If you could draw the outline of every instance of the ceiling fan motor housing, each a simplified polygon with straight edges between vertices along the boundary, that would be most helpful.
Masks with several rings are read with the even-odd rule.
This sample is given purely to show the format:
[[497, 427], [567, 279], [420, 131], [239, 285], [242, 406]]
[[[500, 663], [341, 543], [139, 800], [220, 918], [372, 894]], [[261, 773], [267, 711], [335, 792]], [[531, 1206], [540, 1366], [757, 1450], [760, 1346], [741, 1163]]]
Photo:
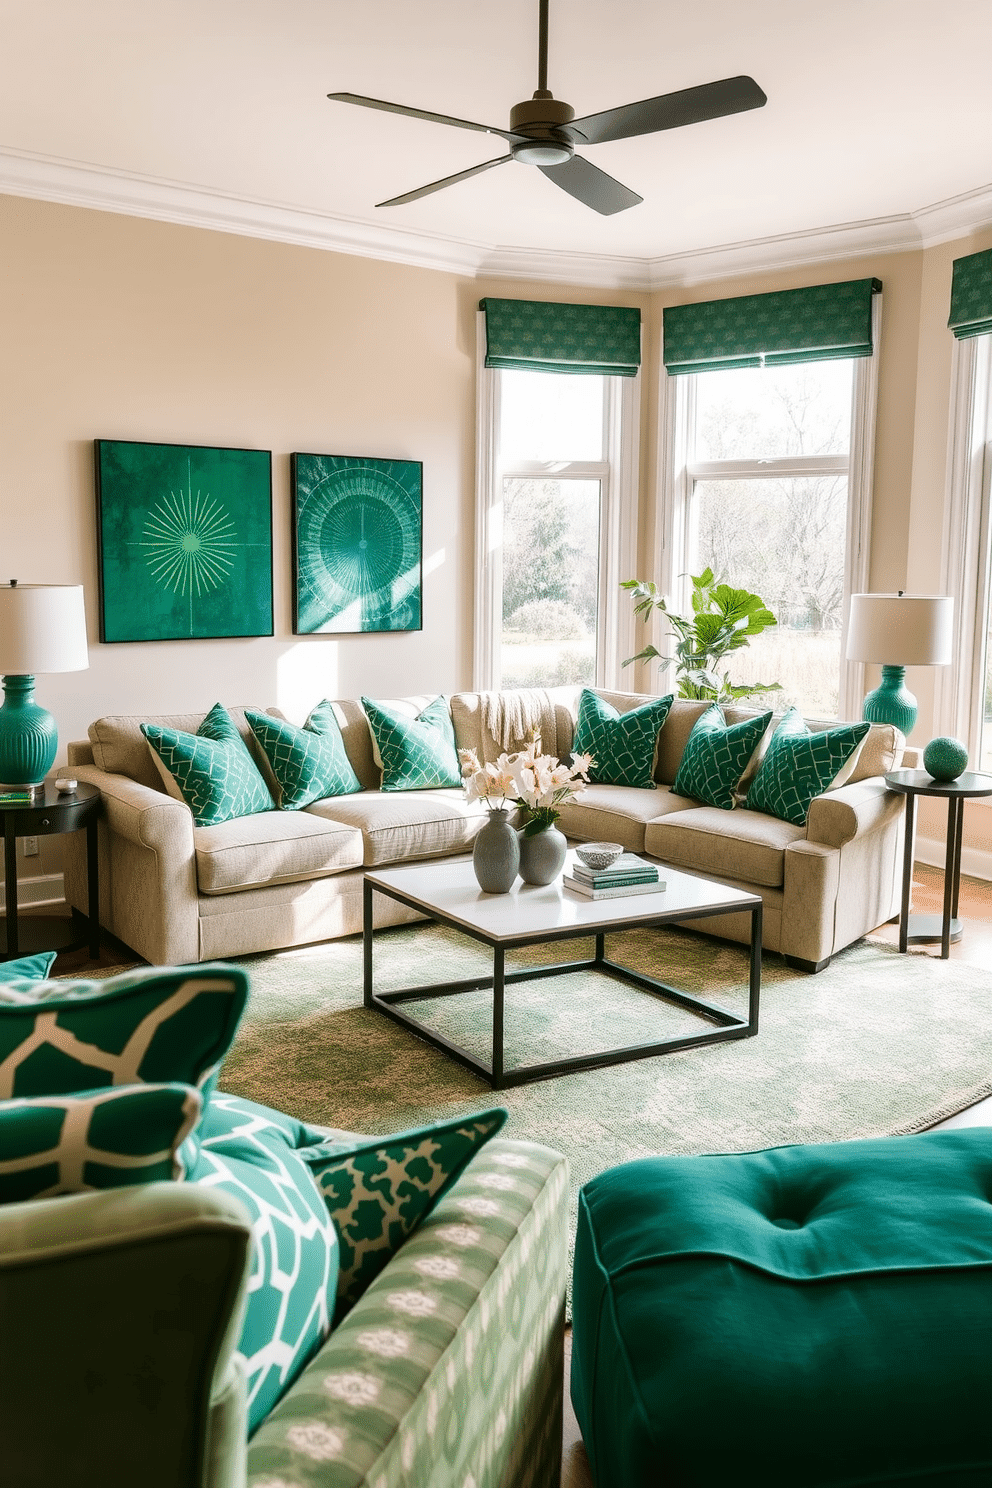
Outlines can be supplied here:
[[511, 110], [509, 127], [512, 132], [527, 135], [527, 141], [511, 144], [511, 151], [516, 161], [543, 166], [561, 165], [571, 158], [574, 152], [574, 143], [564, 129], [574, 117], [574, 109], [566, 103], [557, 100], [546, 90], [537, 90], [531, 99], [517, 104]]

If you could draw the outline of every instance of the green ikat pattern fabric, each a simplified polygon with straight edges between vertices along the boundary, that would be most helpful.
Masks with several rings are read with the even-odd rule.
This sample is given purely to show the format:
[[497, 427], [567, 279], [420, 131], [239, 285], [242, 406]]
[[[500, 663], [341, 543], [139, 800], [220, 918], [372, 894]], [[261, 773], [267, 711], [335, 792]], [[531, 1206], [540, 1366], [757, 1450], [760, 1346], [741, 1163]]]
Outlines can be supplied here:
[[202, 1118], [203, 1101], [200, 1092], [183, 1084], [143, 1084], [121, 1088], [92, 1090], [75, 1095], [53, 1095], [0, 1102], [0, 1205], [88, 1190], [182, 1179], [187, 1169], [179, 1150]]
[[737, 803], [735, 793], [742, 776], [772, 717], [771, 711], [728, 727], [719, 705], [713, 704], [697, 721], [690, 734], [671, 789], [673, 794], [685, 796], [722, 809], [733, 809]]
[[338, 1288], [338, 1316], [342, 1316], [354, 1304], [480, 1148], [503, 1127], [508, 1115], [504, 1109], [496, 1108], [470, 1117], [387, 1136], [361, 1138], [338, 1147], [326, 1142], [331, 1154], [308, 1157], [312, 1170], [337, 1229], [341, 1248]]
[[650, 789], [656, 788], [653, 774], [658, 734], [668, 715], [674, 698], [671, 694], [651, 701], [622, 714], [590, 689], [582, 689], [571, 753], [587, 753], [593, 756], [589, 776], [590, 782]]
[[967, 339], [992, 332], [992, 250], [985, 250], [953, 261], [953, 268], [950, 311], [948, 324], [957, 339]]
[[499, 1138], [486, 1146], [366, 1292], [252, 1439], [248, 1455], [248, 1488], [498, 1488], [558, 1488], [561, 1466], [562, 1357], [567, 1213], [567, 1162], [545, 1147]]
[[300, 809], [316, 800], [353, 793], [363, 788], [348, 759], [342, 737], [330, 703], [324, 701], [314, 710], [302, 728], [267, 714], [246, 709], [245, 716], [268, 761], [279, 788], [280, 809]]
[[479, 303], [486, 316], [487, 348], [485, 366], [498, 369], [624, 376], [635, 377], [641, 361], [640, 312], [637, 308], [589, 304], [574, 304], [486, 298]]
[[192, 810], [195, 826], [216, 825], [235, 818], [273, 809], [274, 803], [267, 786], [232, 720], [223, 707], [218, 703], [211, 710], [195, 735], [153, 724], [141, 724], [142, 732], [174, 780], [185, 802]]
[[881, 290], [881, 282], [872, 278], [669, 307], [664, 310], [664, 360], [669, 376], [724, 369], [779, 365], [815, 360], [871, 356], [872, 352], [872, 296]]
[[746, 799], [746, 806], [800, 826], [805, 824], [814, 798], [829, 788], [869, 730], [871, 723], [861, 722], [810, 733], [797, 709], [791, 709], [784, 717], [772, 737]]
[[188, 1180], [224, 1189], [243, 1203], [252, 1220], [252, 1267], [248, 1286], [245, 1319], [238, 1347], [247, 1375], [249, 1430], [262, 1422], [285, 1389], [299, 1373], [329, 1333], [336, 1291], [339, 1248], [334, 1226], [305, 1158], [308, 1144], [322, 1141], [322, 1134], [283, 1114], [235, 1096], [215, 1093], [200, 1128], [200, 1153]]
[[461, 786], [461, 776], [454, 730], [446, 698], [439, 696], [414, 720], [363, 696], [361, 702], [368, 719], [382, 773], [381, 790], [386, 791], [415, 790]]

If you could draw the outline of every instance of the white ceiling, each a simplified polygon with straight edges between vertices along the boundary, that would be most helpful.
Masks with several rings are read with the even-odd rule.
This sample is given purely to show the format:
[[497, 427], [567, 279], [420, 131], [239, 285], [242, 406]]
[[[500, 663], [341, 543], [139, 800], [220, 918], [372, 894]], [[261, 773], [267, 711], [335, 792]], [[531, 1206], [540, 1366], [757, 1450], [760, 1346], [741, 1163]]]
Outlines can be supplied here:
[[[992, 109], [989, 105], [992, 5], [985, 0], [592, 0], [551, 0], [549, 86], [580, 115], [739, 73], [750, 73], [769, 96], [765, 109], [642, 138], [585, 148], [583, 154], [646, 198], [641, 206], [603, 218], [556, 188], [534, 168], [511, 163], [408, 206], [376, 210], [373, 203], [506, 152], [501, 139], [327, 101], [326, 93], [344, 89], [505, 127], [511, 105], [530, 96], [537, 83], [537, 0], [44, 0], [0, 0], [0, 190], [184, 220], [416, 262], [646, 285], [683, 272], [687, 254], [758, 242], [766, 255], [825, 256], [866, 244], [904, 246], [992, 221]], [[804, 234], [798, 248], [766, 243]], [[719, 272], [720, 254], [702, 257]]]

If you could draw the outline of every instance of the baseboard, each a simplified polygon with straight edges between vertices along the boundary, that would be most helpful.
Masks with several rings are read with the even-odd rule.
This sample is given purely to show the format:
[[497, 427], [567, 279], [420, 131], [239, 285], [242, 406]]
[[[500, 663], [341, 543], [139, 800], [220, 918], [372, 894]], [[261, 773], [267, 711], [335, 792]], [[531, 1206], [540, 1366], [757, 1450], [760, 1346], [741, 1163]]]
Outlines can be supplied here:
[[[31, 906], [47, 906], [60, 905], [65, 902], [63, 874], [59, 873], [18, 879], [17, 896], [19, 909]], [[5, 885], [0, 884], [0, 912], [6, 912], [6, 898]]]
[[[963, 874], [975, 878], [992, 881], [992, 853], [976, 848], [963, 847], [961, 857], [961, 870]], [[915, 847], [915, 856], [917, 860], [927, 865], [941, 868], [945, 865], [946, 847], [944, 840], [917, 837]]]

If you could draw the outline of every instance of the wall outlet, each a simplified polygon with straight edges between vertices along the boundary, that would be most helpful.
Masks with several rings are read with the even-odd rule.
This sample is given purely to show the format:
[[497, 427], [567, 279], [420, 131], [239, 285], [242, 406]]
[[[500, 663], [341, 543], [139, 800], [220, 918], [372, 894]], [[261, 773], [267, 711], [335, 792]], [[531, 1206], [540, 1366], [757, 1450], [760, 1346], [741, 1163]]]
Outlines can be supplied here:
[[23, 838], [23, 856], [27, 857], [37, 855], [39, 850], [38, 847], [38, 839], [35, 835]]

